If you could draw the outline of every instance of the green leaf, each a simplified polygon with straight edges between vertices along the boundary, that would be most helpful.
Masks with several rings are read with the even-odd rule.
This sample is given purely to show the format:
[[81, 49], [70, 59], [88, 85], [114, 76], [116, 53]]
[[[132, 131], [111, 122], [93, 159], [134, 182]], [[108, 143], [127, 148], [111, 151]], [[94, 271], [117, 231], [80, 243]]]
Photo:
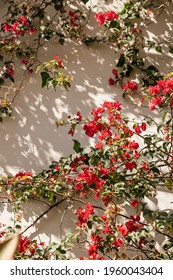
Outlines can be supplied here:
[[47, 84], [47, 82], [50, 77], [49, 73], [48, 73], [44, 71], [45, 72], [41, 72], [42, 84], [42, 88], [46, 86]]
[[10, 76], [11, 77], [9, 77], [12, 83], [14, 83], [14, 78]]
[[163, 123], [164, 122], [167, 114], [168, 112], [167, 111], [163, 114], [162, 119]]
[[64, 45], [65, 40], [62, 38], [59, 39], [59, 44], [62, 45]]
[[74, 145], [73, 146], [73, 150], [77, 153], [79, 153], [83, 151], [83, 147], [82, 149], [81, 146], [80, 142], [78, 142], [78, 141], [73, 139]]
[[159, 73], [159, 70], [153, 65], [151, 65], [147, 67], [146, 72], [147, 76], [154, 76]]
[[36, 64], [35, 71], [37, 74], [39, 72], [41, 68], [41, 64], [37, 65]]
[[165, 181], [165, 186], [168, 190], [172, 190], [173, 188], [173, 182], [171, 178], [167, 178]]
[[161, 53], [162, 51], [162, 50], [161, 46], [158, 46], [154, 49], [158, 52]]
[[109, 27], [112, 28], [120, 29], [120, 24], [116, 21], [111, 21]]
[[4, 84], [4, 79], [2, 78], [0, 78], [0, 85]]
[[89, 229], [91, 229], [93, 224], [93, 222], [92, 221], [88, 221], [87, 225]]
[[129, 63], [125, 68], [124, 66], [123, 72], [126, 77], [130, 77], [132, 70], [133, 72], [133, 68]]
[[121, 54], [117, 64], [116, 66], [119, 67], [123, 67], [125, 63], [125, 58], [124, 54]]
[[85, 4], [88, 4], [86, 3], [90, 1], [88, 0], [80, 0]]
[[169, 52], [173, 54], [173, 46], [169, 46]]
[[63, 5], [63, 1], [59, 1], [61, 2], [55, 4], [54, 6], [55, 10], [60, 11], [62, 9]]
[[84, 43], [88, 46], [89, 46], [97, 41], [97, 37], [93, 37], [89, 36], [87, 38], [86, 36], [83, 40]]

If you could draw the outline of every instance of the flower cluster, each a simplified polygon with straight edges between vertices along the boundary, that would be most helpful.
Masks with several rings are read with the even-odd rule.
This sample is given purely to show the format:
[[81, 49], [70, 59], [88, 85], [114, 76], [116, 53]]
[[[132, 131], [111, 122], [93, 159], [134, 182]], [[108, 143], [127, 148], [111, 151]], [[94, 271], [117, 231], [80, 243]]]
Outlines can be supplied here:
[[138, 84], [132, 81], [128, 81], [127, 83], [123, 85], [123, 90], [124, 92], [130, 94], [128, 93], [133, 93], [137, 91], [138, 89]]
[[17, 19], [12, 22], [4, 22], [3, 25], [3, 31], [6, 33], [10, 33], [14, 35], [12, 36], [16, 38], [22, 36], [23, 36], [27, 33], [29, 33], [31, 35], [36, 32], [36, 28], [32, 26], [30, 22], [26, 17], [27, 16], [22, 15]]
[[100, 12], [95, 15], [96, 18], [98, 22], [99, 26], [102, 26], [103, 24], [110, 23], [110, 22], [118, 19], [119, 17], [117, 13], [113, 11], [108, 11], [105, 13]]
[[162, 107], [173, 106], [173, 80], [171, 77], [170, 79], [160, 80], [156, 82], [158, 83], [154, 86], [150, 86], [147, 91], [147, 96], [149, 96], [149, 106], [151, 110], [153, 110], [157, 107]]

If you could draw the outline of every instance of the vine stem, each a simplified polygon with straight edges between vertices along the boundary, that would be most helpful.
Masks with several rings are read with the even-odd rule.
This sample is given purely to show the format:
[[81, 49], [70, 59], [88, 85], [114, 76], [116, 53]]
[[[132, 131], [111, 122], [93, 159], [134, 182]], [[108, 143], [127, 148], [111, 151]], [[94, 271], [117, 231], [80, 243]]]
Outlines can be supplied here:
[[25, 77], [27, 70], [25, 70], [20, 84], [18, 89], [15, 90], [14, 96], [11, 102], [12, 104], [19, 93], [22, 88], [25, 78]]
[[50, 206], [48, 206], [50, 207], [46, 210], [40, 215], [24, 230], [20, 233], [20, 235], [24, 234], [29, 229], [33, 226], [44, 216], [48, 213], [55, 207], [59, 205], [64, 202], [67, 198], [64, 198], [59, 201]]

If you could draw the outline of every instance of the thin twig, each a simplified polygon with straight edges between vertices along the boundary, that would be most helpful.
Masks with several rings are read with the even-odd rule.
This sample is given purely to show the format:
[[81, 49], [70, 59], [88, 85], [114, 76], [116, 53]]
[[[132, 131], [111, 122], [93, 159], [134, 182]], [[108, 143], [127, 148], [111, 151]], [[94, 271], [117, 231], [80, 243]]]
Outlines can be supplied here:
[[32, 224], [31, 224], [24, 230], [19, 234], [21, 235], [26, 232], [26, 231], [32, 227], [44, 216], [49, 212], [55, 207], [59, 205], [67, 199], [68, 198], [64, 198], [54, 204], [52, 205], [40, 215], [34, 220]]

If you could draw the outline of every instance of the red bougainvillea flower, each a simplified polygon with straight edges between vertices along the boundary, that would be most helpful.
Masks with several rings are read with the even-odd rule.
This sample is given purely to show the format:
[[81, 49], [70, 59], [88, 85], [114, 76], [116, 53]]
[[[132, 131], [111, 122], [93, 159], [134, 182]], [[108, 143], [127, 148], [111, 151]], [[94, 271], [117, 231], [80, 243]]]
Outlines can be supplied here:
[[122, 247], [123, 243], [124, 243], [122, 239], [118, 238], [116, 241], [111, 244], [111, 246], [120, 247]]
[[117, 69], [113, 69], [112, 72], [112, 73], [115, 77], [117, 80], [119, 78], [118, 71]]
[[87, 223], [89, 218], [90, 218], [90, 216], [94, 214], [94, 210], [93, 206], [89, 203], [86, 205], [86, 209], [82, 209], [82, 207], [79, 207], [77, 211], [76, 210], [77, 217], [78, 215], [78, 219], [79, 223], [78, 221], [77, 226], [83, 226], [85, 227]]
[[80, 112], [79, 111], [75, 114], [77, 115], [76, 120], [80, 122], [82, 121], [82, 116]]
[[25, 176], [28, 177], [32, 177], [32, 172], [28, 171], [24, 172], [20, 172], [15, 175], [15, 178], [20, 178]]
[[112, 21], [116, 19], [118, 19], [118, 17], [119, 17], [117, 13], [113, 11], [109, 11], [105, 13], [105, 19], [108, 21]]
[[12, 65], [9, 65], [6, 70], [6, 72], [9, 76], [10, 74], [10, 77], [13, 77], [14, 75], [14, 69]]
[[83, 129], [85, 130], [86, 135], [90, 136], [88, 137], [93, 137], [97, 132], [102, 130], [103, 126], [103, 124], [94, 122], [95, 121], [90, 121], [89, 123], [84, 125]]
[[110, 77], [108, 81], [109, 85], [112, 86], [115, 84], [115, 80], [114, 79]]
[[142, 123], [141, 125], [137, 124], [134, 125], [134, 129], [136, 134], [138, 134], [138, 135], [142, 133], [142, 131], [145, 131], [147, 127], [146, 123]]
[[132, 33], [141, 33], [142, 31], [142, 30], [138, 28], [134, 28], [130, 31], [132, 31]]
[[139, 204], [139, 202], [136, 198], [135, 200], [131, 201], [130, 205], [134, 208], [138, 208]]
[[125, 166], [127, 170], [132, 170], [132, 169], [137, 167], [137, 166], [136, 162], [132, 161], [134, 162], [127, 162], [126, 161]]
[[139, 229], [137, 228], [140, 228], [140, 225], [130, 220], [131, 221], [126, 222], [126, 224], [125, 224], [127, 229], [129, 233], [131, 232], [135, 232]]
[[3, 28], [4, 32], [8, 32], [11, 31], [11, 27], [6, 21], [3, 25]]
[[32, 35], [37, 31], [37, 29], [33, 27], [32, 27], [30, 28], [29, 29], [29, 34]]
[[105, 15], [101, 12], [100, 12], [95, 15], [95, 16], [98, 22], [98, 25], [101, 26], [104, 24], [105, 20]]
[[118, 231], [120, 232], [122, 236], [126, 236], [128, 233], [128, 232], [127, 228], [123, 225], [118, 225], [117, 228]]
[[19, 17], [20, 21], [21, 19], [22, 25], [27, 25], [25, 26], [29, 25], [29, 23], [24, 15], [23, 15]]
[[113, 21], [117, 19], [119, 18], [117, 17], [119, 17], [117, 13], [113, 11], [108, 11], [105, 13], [100, 12], [95, 15], [96, 18], [98, 22], [98, 25], [101, 26], [106, 22], [104, 21]]
[[164, 99], [164, 96], [159, 96], [152, 98], [149, 103], [149, 106], [150, 110], [154, 110], [157, 106], [161, 105]]
[[23, 253], [27, 250], [28, 246], [31, 242], [31, 239], [30, 241], [26, 235], [26, 237], [22, 237], [22, 235], [19, 240], [19, 242], [17, 250], [19, 253]]
[[132, 81], [128, 81], [125, 85], [124, 83], [123, 90], [124, 91], [129, 91], [129, 90], [133, 91], [137, 91], [138, 89], [138, 84]]

